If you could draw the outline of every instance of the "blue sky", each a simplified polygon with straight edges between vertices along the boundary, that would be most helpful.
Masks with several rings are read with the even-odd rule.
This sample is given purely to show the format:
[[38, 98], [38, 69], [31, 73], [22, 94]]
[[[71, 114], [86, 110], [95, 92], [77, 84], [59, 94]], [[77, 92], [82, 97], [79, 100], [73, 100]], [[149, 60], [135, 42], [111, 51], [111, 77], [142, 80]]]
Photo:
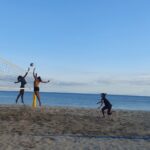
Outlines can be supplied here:
[[30, 62], [34, 62], [39, 73], [42, 77], [52, 79], [53, 83], [52, 85], [44, 85], [45, 89], [42, 90], [65, 92], [88, 92], [93, 93], [106, 92], [114, 94], [148, 95], [150, 95], [149, 85], [150, 81], [150, 63], [149, 59], [150, 51], [150, 8], [149, 10], [150, 0], [67, 0], [28, 0], [24, 1], [16, 0], [2, 0], [0, 3], [0, 55], [11, 62], [20, 66], [25, 69], [28, 67]]

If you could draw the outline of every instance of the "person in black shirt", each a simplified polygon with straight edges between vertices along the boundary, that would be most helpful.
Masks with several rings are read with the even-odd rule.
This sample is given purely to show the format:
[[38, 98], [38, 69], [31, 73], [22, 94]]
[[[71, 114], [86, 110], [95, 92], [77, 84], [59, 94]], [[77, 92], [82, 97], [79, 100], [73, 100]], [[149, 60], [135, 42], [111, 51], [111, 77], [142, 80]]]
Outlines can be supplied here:
[[[107, 109], [107, 113], [109, 115], [113, 114], [111, 113], [112, 104], [109, 101], [108, 99], [106, 99], [106, 94], [105, 93], [101, 93], [101, 100], [97, 104], [101, 103], [100, 108], [103, 106], [103, 108], [101, 109], [104, 118], [105, 117], [105, 111]], [[103, 106], [104, 105], [104, 106]]]
[[24, 104], [23, 98], [24, 94], [25, 83], [26, 84], [27, 83], [25, 79], [25, 78], [27, 75], [30, 69], [29, 67], [28, 70], [24, 76], [20, 76], [22, 75], [18, 76], [18, 77], [16, 82], [13, 83], [19, 83], [20, 82], [21, 83], [20, 87], [20, 91], [16, 99], [16, 103], [17, 103], [20, 96], [21, 96], [22, 103]]

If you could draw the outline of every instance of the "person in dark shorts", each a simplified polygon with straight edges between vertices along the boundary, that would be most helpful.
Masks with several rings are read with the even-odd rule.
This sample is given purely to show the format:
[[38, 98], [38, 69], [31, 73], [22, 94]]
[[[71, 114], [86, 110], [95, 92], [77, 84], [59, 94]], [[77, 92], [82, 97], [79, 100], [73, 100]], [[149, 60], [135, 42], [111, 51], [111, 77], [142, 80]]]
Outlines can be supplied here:
[[[107, 110], [107, 113], [108, 115], [111, 115], [112, 113], [111, 114], [112, 104], [109, 101], [108, 99], [106, 99], [106, 93], [101, 93], [101, 100], [97, 104], [101, 103], [100, 108], [103, 106], [103, 108], [101, 109], [104, 118], [105, 117], [105, 110]], [[104, 106], [103, 106], [104, 105]]]
[[24, 99], [23, 101], [24, 97], [24, 92], [26, 82], [27, 83], [25, 79], [30, 69], [29, 67], [28, 70], [24, 76], [20, 76], [22, 75], [18, 76], [18, 77], [16, 82], [13, 83], [21, 83], [20, 87], [20, 91], [16, 99], [16, 105], [17, 103], [19, 98], [21, 97], [22, 102], [24, 105]]
[[39, 102], [39, 106], [41, 106], [41, 103], [39, 91], [40, 91], [39, 86], [40, 83], [47, 83], [51, 81], [47, 80], [49, 81], [43, 81], [39, 75], [38, 77], [36, 72], [35, 74], [35, 67], [33, 71], [34, 83], [34, 93], [36, 96]]

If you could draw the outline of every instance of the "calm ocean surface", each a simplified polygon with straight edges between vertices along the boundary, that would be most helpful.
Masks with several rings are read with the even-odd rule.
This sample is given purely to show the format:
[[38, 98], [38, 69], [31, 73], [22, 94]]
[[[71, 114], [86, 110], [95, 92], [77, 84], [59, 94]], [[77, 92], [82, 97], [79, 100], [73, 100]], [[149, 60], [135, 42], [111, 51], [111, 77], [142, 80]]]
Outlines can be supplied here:
[[[100, 98], [100, 95], [96, 94], [82, 94], [64, 93], [49, 93], [41, 92], [41, 97], [42, 105], [51, 106], [65, 106], [70, 107], [68, 106], [75, 107], [96, 108], [99, 106], [96, 104]], [[150, 111], [150, 97], [144, 96], [132, 96], [114, 95], [108, 95], [107, 97], [110, 101], [112, 104], [114, 109], [118, 109], [137, 110], [143, 110]], [[15, 100], [18, 93], [19, 92], [6, 92], [0, 91], [0, 104], [15, 104]], [[33, 93], [29, 92], [25, 92], [24, 99], [25, 104], [30, 105], [32, 105], [32, 101]], [[20, 101], [21, 101], [19, 98], [19, 104], [21, 104]]]

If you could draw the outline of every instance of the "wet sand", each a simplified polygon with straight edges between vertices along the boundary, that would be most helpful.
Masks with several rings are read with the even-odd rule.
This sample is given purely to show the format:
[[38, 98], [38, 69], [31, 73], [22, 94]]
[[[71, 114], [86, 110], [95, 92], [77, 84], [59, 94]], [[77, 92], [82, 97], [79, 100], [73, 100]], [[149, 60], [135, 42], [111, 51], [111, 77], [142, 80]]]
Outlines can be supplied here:
[[103, 118], [99, 110], [93, 109], [85, 109], [54, 107], [46, 107], [34, 109], [28, 106], [19, 106], [15, 105], [11, 106], [0, 105], [0, 150], [26, 150], [30, 149], [41, 150], [50, 150], [48, 149], [57, 150], [109, 150], [107, 149], [116, 150], [150, 150], [150, 112], [142, 111], [131, 111], [115, 110], [112, 116], [110, 117]]

